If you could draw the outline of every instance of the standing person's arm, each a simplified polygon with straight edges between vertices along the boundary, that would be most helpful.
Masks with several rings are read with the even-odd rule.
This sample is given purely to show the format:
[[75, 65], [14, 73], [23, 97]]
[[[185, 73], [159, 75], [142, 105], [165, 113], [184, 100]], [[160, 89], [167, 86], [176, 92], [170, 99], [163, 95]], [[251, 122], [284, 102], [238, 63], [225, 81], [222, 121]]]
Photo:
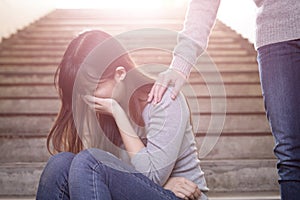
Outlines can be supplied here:
[[191, 69], [195, 63], [197, 59], [197, 57], [201, 55], [206, 48], [208, 43], [208, 39], [215, 22], [218, 9], [219, 8], [220, 0], [191, 0], [189, 5], [185, 19], [183, 31], [179, 32], [178, 39], [178, 43], [174, 50], [173, 60], [172, 61], [169, 69], [159, 74], [159, 76], [151, 91], [149, 95], [148, 101], [151, 102], [156, 103], [160, 101], [169, 84], [172, 83], [175, 85], [171, 95], [172, 99], [175, 99], [179, 92], [181, 88], [184, 84], [189, 76]]

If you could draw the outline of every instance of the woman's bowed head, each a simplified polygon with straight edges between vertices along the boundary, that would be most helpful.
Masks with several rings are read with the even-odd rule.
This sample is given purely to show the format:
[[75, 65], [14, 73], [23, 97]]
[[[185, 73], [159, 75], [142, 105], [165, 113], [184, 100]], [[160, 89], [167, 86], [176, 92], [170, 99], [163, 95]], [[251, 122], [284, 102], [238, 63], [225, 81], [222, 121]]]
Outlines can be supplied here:
[[[130, 112], [131, 121], [141, 126], [143, 125], [141, 114], [147, 103], [148, 94], [154, 81], [140, 72], [137, 68], [127, 52], [118, 41], [107, 33], [97, 30], [82, 33], [70, 43], [56, 72], [56, 83], [62, 103], [57, 119], [48, 136], [47, 142], [48, 150], [52, 153], [66, 151], [77, 153], [88, 147], [103, 145], [107, 146], [106, 142], [111, 142], [119, 148], [123, 143], [114, 115], [124, 115], [123, 111]], [[104, 138], [90, 133], [97, 128], [97, 133], [102, 132], [107, 136]], [[91, 111], [95, 111], [98, 123], [94, 124], [95, 120], [90, 118]], [[89, 127], [84, 126], [85, 122]], [[100, 124], [101, 128], [96, 126]], [[85, 128], [89, 129], [88, 133]]]
[[62, 195], [68, 199], [123, 199], [164, 199], [208, 199], [200, 191], [208, 191], [203, 172], [200, 168], [194, 136], [190, 120], [190, 113], [185, 97], [181, 93], [174, 101], [169, 98], [163, 98], [157, 106], [147, 102], [149, 92], [154, 84], [153, 80], [138, 70], [126, 50], [115, 38], [104, 32], [94, 30], [83, 33], [71, 41], [58, 67], [55, 77], [55, 81], [62, 104], [56, 120], [47, 138], [47, 147], [52, 156], [45, 167], [41, 177], [37, 194], [37, 199], [56, 199]]

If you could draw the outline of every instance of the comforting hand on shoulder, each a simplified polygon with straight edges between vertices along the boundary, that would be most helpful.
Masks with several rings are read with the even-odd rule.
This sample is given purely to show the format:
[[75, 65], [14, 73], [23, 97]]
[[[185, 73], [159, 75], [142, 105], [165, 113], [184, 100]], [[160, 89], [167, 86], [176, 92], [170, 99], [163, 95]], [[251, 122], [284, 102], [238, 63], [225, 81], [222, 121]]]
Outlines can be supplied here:
[[186, 76], [181, 72], [173, 69], [169, 69], [163, 72], [162, 72], [158, 75], [158, 79], [157, 79], [148, 96], [148, 102], [151, 102], [155, 104], [160, 102], [164, 93], [169, 85], [174, 85], [174, 87], [172, 90], [172, 94], [171, 98], [174, 99], [176, 98], [183, 85], [186, 83]]
[[197, 185], [191, 181], [183, 177], [170, 177], [167, 182], [164, 186], [164, 188], [172, 191], [177, 197], [187, 200], [196, 200], [201, 196], [201, 192]]

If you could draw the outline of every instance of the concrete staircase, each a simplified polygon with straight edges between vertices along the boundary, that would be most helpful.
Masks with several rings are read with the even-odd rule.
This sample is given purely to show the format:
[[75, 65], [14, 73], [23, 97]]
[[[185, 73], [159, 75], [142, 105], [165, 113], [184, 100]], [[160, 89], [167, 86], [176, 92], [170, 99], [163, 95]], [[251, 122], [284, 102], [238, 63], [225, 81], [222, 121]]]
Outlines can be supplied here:
[[[135, 29], [148, 28], [157, 28], [175, 30], [181, 30], [184, 17], [184, 10], [160, 11], [153, 13], [124, 12], [107, 10], [56, 10], [7, 39], [0, 44], [0, 197], [10, 199], [33, 199], [36, 191], [40, 174], [49, 156], [45, 145], [46, 137], [58, 111], [60, 104], [57, 93], [53, 85], [53, 77], [58, 64], [67, 45], [75, 35], [85, 29], [100, 29], [114, 35]], [[219, 74], [211, 70], [208, 56], [204, 55], [196, 67], [201, 71], [201, 77], [195, 69], [191, 74], [189, 85], [193, 88], [194, 93], [186, 87], [184, 91], [190, 103], [194, 119], [199, 119], [200, 123], [196, 131], [196, 137], [200, 148], [204, 139], [218, 137], [214, 133], [206, 134], [207, 130], [210, 125], [212, 117], [222, 117], [222, 113], [212, 109], [212, 102], [222, 107], [222, 97], [210, 89], [224, 84], [226, 93], [226, 116], [222, 133], [213, 149], [207, 156], [203, 157], [201, 165], [205, 173], [211, 192], [212, 199], [279, 199], [276, 169], [276, 161], [272, 153], [273, 141], [264, 111], [260, 87], [255, 51], [250, 43], [225, 25], [218, 21], [213, 31], [208, 49], [208, 53], [216, 65], [224, 82], [214, 81]], [[172, 57], [170, 52], [145, 51], [133, 52], [132, 56], [138, 65], [150, 63], [158, 63], [168, 66]], [[163, 43], [172, 48], [176, 41], [170, 41], [162, 37], [159, 41], [155, 38], [146, 38], [152, 42]], [[157, 74], [162, 68], [148, 68], [144, 70], [152, 75]]]

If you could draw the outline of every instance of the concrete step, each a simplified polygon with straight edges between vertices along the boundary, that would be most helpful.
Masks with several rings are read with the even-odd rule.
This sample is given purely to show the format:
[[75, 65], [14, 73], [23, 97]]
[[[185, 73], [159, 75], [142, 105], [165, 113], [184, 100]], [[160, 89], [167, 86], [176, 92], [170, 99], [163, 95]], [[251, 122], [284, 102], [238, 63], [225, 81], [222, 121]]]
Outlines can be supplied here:
[[[62, 58], [63, 57], [55, 57], [44, 55], [45, 56], [33, 57], [35, 58], [25, 56], [23, 57], [8, 56], [0, 57], [0, 64], [3, 65], [20, 64], [18, 65], [35, 64], [33, 65], [41, 64], [39, 65], [48, 64], [59, 64]], [[212, 62], [217, 64], [220, 63], [254, 63], [256, 62], [255, 58], [253, 58], [246, 56], [237, 58], [236, 56], [214, 56], [216, 57], [206, 58], [200, 58], [198, 61], [199, 64], [211, 63]], [[139, 65], [146, 64], [150, 64], [154, 63], [161, 64], [168, 66], [171, 61], [172, 57], [171, 55], [163, 55], [159, 54], [155, 55], [156, 54], [152, 54], [148, 56], [132, 56], [134, 62], [138, 64]]]
[[48, 19], [50, 18], [44, 19], [42, 23], [38, 22], [34, 24], [37, 27], [48, 27], [47, 32], [52, 29], [50, 28], [53, 27], [59, 27], [66, 26], [66, 27], [70, 26], [75, 28], [70, 30], [71, 31], [75, 29], [76, 31], [76, 27], [81, 27], [83, 28], [87, 26], [107, 28], [108, 27], [118, 27], [119, 31], [123, 26], [129, 27], [131, 26], [135, 26], [148, 25], [146, 26], [151, 27], [153, 26], [158, 27], [161, 25], [167, 25], [171, 27], [176, 27], [181, 28], [181, 25], [182, 19], [178, 20], [179, 19], [160, 19], [158, 24], [157, 19], [141, 19], [140, 17], [135, 19], [132, 18], [129, 20], [125, 18], [123, 19], [116, 18], [118, 19], [109, 19], [105, 20], [97, 18], [93, 19], [89, 19], [79, 18], [73, 17], [75, 18], [65, 19], [61, 18], [53, 19]]
[[[182, 92], [188, 97], [211, 97], [209, 98], [216, 97], [230, 97], [228, 98], [236, 97], [240, 98], [244, 97], [253, 98], [261, 97], [262, 93], [261, 92], [261, 87], [259, 83], [255, 84], [229, 84], [225, 85], [219, 84], [207, 84], [209, 85], [199, 84], [187, 85], [183, 87]], [[46, 98], [56, 98], [58, 97], [56, 89], [53, 85], [36, 85], [24, 85], [0, 86], [0, 98], [24, 98], [22, 97], [39, 98], [43, 97]]]
[[[214, 113], [219, 113], [226, 105], [226, 114], [264, 114], [263, 102], [261, 98], [249, 98], [228, 98], [224, 103], [224, 99], [216, 98], [212, 99], [208, 98], [187, 98], [189, 105], [190, 109], [193, 114]], [[0, 115], [37, 115], [50, 114], [54, 115], [58, 113], [61, 104], [59, 99], [0, 99]]]
[[[29, 65], [16, 65], [10, 64], [8, 65], [0, 65], [0, 74], [37, 74], [54, 74], [57, 68], [57, 65]], [[248, 63], [242, 64], [228, 64], [225, 63], [221, 64], [217, 64], [216, 68], [218, 72], [223, 73], [258, 73], [258, 68], [257, 64], [246, 64]], [[193, 67], [191, 74], [191, 76], [198, 76], [200, 71], [201, 73], [208, 72], [216, 72], [215, 68], [212, 68], [210, 64], [201, 64], [197, 65], [198, 72]], [[154, 66], [152, 70], [153, 73], [157, 73], [161, 71], [161, 67], [157, 68], [157, 70]]]
[[183, 87], [182, 92], [188, 97], [192, 97], [196, 95], [198, 97], [207, 97], [205, 96], [214, 97], [224, 97], [224, 93], [227, 97], [246, 97], [250, 98], [255, 97], [261, 97], [262, 93], [261, 92], [261, 88], [260, 84], [232, 84], [222, 85], [222, 82], [219, 86], [219, 84], [210, 84], [206, 85], [198, 84], [194, 84], [193, 83], [192, 88], [189, 86]]
[[0, 74], [5, 75], [12, 75], [16, 74], [25, 75], [29, 74], [30, 75], [34, 74], [41, 75], [39, 74], [47, 75], [51, 74], [54, 76], [55, 73], [57, 68], [57, 65], [45, 65], [41, 66], [27, 65], [22, 66], [18, 65], [0, 65]]
[[[195, 129], [195, 133], [206, 134], [209, 129], [210, 134], [214, 134], [220, 131], [225, 135], [251, 135], [256, 136], [270, 134], [270, 129], [265, 115], [247, 115], [243, 114], [235, 115], [226, 115], [228, 116], [218, 114], [214, 115], [204, 114], [199, 117], [199, 114], [194, 114], [192, 116]], [[56, 115], [33, 115], [25, 116], [12, 115], [10, 116], [0, 116], [0, 123], [1, 124], [0, 131], [0, 136], [4, 137], [19, 136], [17, 137], [26, 136], [26, 137], [33, 136], [45, 136], [49, 131], [56, 118]]]
[[[62, 32], [66, 34], [68, 33], [70, 35], [58, 38], [50, 38], [46, 37], [34, 38], [35, 37], [29, 38], [24, 38], [19, 35], [15, 35], [12, 41], [10, 41], [9, 45], [10, 46], [6, 45], [7, 48], [12, 45], [17, 45], [14, 47], [23, 47], [23, 45], [28, 45], [32, 47], [37, 47], [38, 44], [40, 48], [40, 45], [46, 45], [52, 47], [67, 46], [70, 42], [72, 38], [87, 28], [86, 27], [81, 29], [75, 30], [77, 31], [72, 30], [72, 32]], [[231, 44], [235, 42], [235, 38], [225, 38], [221, 37], [223, 38], [214, 38], [210, 40], [209, 45], [213, 45], [220, 44], [224, 45], [227, 44], [227, 45]], [[173, 45], [175, 45], [176, 40], [175, 42], [171, 37], [172, 41], [171, 43], [170, 42], [170, 38], [164, 38], [160, 35], [161, 43], [166, 44], [164, 43], [169, 43]], [[245, 54], [245, 49], [234, 50], [234, 49], [227, 48], [228, 53], [229, 52], [233, 52], [232, 51], [238, 54], [241, 54], [241, 52], [244, 52], [242, 55], [246, 55]], [[127, 37], [123, 39], [125, 39], [127, 43], [134, 43], [138, 40], [135, 39], [137, 38]], [[54, 31], [55, 32], [59, 32], [55, 30], [58, 28], [54, 26], [53, 31], [46, 32], [41, 32], [50, 34]], [[38, 32], [40, 32], [38, 28], [37, 30], [28, 30], [29, 33], [33, 31]], [[152, 37], [152, 43], [155, 44], [158, 43], [154, 41], [153, 36]], [[226, 51], [223, 51], [223, 53], [227, 55]], [[216, 52], [219, 49], [215, 49]], [[128, 29], [131, 30], [135, 30], [133, 29]], [[92, 27], [93, 29], [96, 27]], [[71, 26], [70, 29], [72, 28]], [[107, 31], [110, 32], [112, 31]]]
[[228, 193], [210, 193], [209, 195], [209, 199], [212, 200], [280, 200], [280, 196], [278, 191], [273, 191], [275, 192], [246, 192], [234, 193], [236, 192]]
[[[67, 38], [71, 39], [75, 36], [73, 35], [79, 32], [77, 30], [63, 31], [47, 32], [39, 31], [33, 28], [27, 31], [23, 31], [18, 34], [19, 39], [20, 38], [29, 39], [36, 39], [47, 38], [51, 39], [56, 38]], [[165, 23], [159, 24], [153, 24], [153, 26], [149, 26], [146, 21], [146, 23], [140, 22], [133, 20], [134, 25], [130, 26], [126, 26], [127, 31], [128, 30], [141, 29], [151, 28], [164, 29], [170, 25], [168, 24], [163, 24]], [[214, 30], [211, 34], [210, 37], [213, 41], [214, 38], [221, 38], [225, 37], [236, 39], [240, 37], [239, 35], [238, 35], [234, 32], [230, 31], [230, 32]], [[74, 24], [78, 25], [79, 24], [78, 20], [70, 21], [72, 20], [61, 21], [63, 20], [56, 20], [54, 21], [43, 21], [44, 26], [45, 25], [50, 25], [54, 23], [55, 23], [55, 26], [60, 25], [70, 25]], [[109, 25], [111, 26], [105, 26], [100, 29], [105, 31], [110, 30], [109, 32], [113, 31], [114, 30], [118, 30], [122, 33], [122, 27], [118, 26], [113, 26]], [[101, 24], [95, 24], [94, 20], [89, 22], [87, 21], [85, 22], [87, 27], [101, 26]], [[179, 31], [181, 27], [177, 26], [175, 27], [178, 28], [178, 32]], [[176, 31], [176, 29], [174, 30], [174, 27], [169, 27], [173, 30]], [[126, 32], [126, 30], [123, 31]], [[28, 31], [33, 31], [31, 32]]]
[[[0, 57], [0, 63], [1, 65], [6, 64], [18, 64], [22, 65], [27, 64], [59, 64], [62, 58], [62, 56], [58, 56], [50, 57], [46, 55], [37, 57], [19, 56], [15, 56], [9, 57], [11, 56]], [[210, 62], [219, 63], [255, 63], [256, 59], [252, 57], [246, 56], [239, 56], [238, 58], [235, 56], [216, 56], [210, 58], [206, 57], [202, 57], [201, 56], [197, 63], [212, 63]], [[171, 62], [172, 56], [170, 55], [152, 54], [142, 56], [136, 55], [132, 55], [133, 61], [139, 65], [144, 64], [154, 63], [161, 64], [167, 64]]]
[[[12, 57], [17, 56], [26, 57], [30, 57], [47, 56], [47, 55], [51, 57], [62, 57], [64, 51], [63, 49], [54, 51], [48, 50], [47, 49], [43, 50], [34, 50], [36, 49], [29, 50], [25, 52], [21, 50], [15, 49], [7, 49], [0, 52], [0, 56], [3, 57]], [[215, 50], [207, 53], [211, 56], [245, 56], [249, 53], [245, 50]], [[51, 41], [45, 40], [47, 41], [31, 41], [23, 44], [43, 44], [48, 46], [52, 46], [67, 47], [67, 46], [70, 41], [69, 41], [65, 43], [59, 43], [55, 41]], [[16, 43], [14, 40], [14, 44], [19, 44], [21, 43]]]
[[[122, 26], [113, 26], [107, 27], [104, 25], [98, 25], [100, 26], [92, 25], [90, 28], [88, 25], [84, 25], [80, 26], [81, 25], [67, 26], [38, 26], [32, 25], [26, 29], [19, 32], [21, 32], [27, 34], [27, 35], [33, 31], [39, 33], [45, 34], [58, 33], [62, 33], [66, 34], [67, 32], [70, 36], [74, 36], [74, 33], [79, 33], [87, 29], [95, 29], [97, 30], [110, 29], [108, 32], [119, 30], [123, 30], [125, 29], [124, 25]], [[27, 44], [45, 44], [43, 43], [52, 44], [67, 44], [71, 41], [63, 37], [57, 39], [42, 37], [37, 38], [33, 37], [26, 39], [28, 40], [23, 40], [21, 36], [19, 38], [17, 34], [14, 39], [15, 40], [10, 42], [14, 43]], [[231, 43], [233, 42], [238, 38], [234, 37], [214, 37], [211, 41], [210, 39], [210, 44], [219, 43]], [[175, 25], [164, 24], [157, 26], [152, 26], [161, 29], [165, 29], [166, 25], [171, 27], [167, 29], [169, 30], [180, 30], [181, 26]], [[137, 28], [131, 27], [133, 26], [126, 27], [127, 30], [134, 30]], [[215, 27], [214, 31], [219, 28]], [[151, 27], [150, 25], [148, 28]], [[232, 30], [229, 31], [232, 32]], [[133, 41], [135, 40], [130, 40]]]
[[[220, 78], [221, 78], [224, 83], [224, 84], [235, 83], [245, 83], [252, 84], [254, 83], [259, 84], [260, 79], [259, 78], [258, 73], [254, 72], [255, 73], [221, 73], [223, 74], [208, 73], [202, 72], [204, 73], [191, 73], [189, 80], [189, 84], [196, 84], [213, 83], [218, 82]], [[0, 74], [0, 85], [29, 84], [46, 84], [53, 85], [54, 79], [54, 74]], [[157, 75], [156, 71], [151, 73], [147, 73], [153, 76]]]
[[[255, 159], [275, 159], [273, 152], [274, 141], [272, 135], [269, 135], [263, 135], [254, 137], [252, 136], [244, 136], [230, 135], [232, 136], [221, 135], [216, 143], [213, 147], [212, 151], [207, 155], [203, 156], [201, 151], [204, 146], [203, 142], [205, 137], [203, 136], [196, 136], [197, 145], [201, 159], [210, 160], [217, 160], [246, 159], [250, 158]], [[46, 146], [46, 136], [44, 137], [31, 137], [0, 138], [0, 163], [27, 162], [44, 162], [48, 160], [49, 156]], [[208, 135], [206, 138], [207, 139], [211, 138]]]
[[0, 196], [8, 196], [12, 195], [23, 196], [35, 195], [39, 178], [45, 164], [46, 163], [9, 163], [7, 164], [0, 164], [0, 178], [1, 176], [0, 183]]
[[[277, 176], [275, 166], [276, 160], [267, 160], [219, 160], [209, 161], [203, 160], [201, 163], [202, 168], [205, 173], [208, 185], [212, 192], [255, 192], [278, 191]], [[0, 164], [0, 196], [25, 195], [23, 196], [35, 195], [39, 178], [45, 163], [12, 163], [8, 164]]]
[[[67, 45], [50, 45], [46, 47], [42, 44], [13, 44], [8, 47], [6, 47], [6, 49], [10, 49], [15, 50], [13, 49], [26, 51], [35, 50], [46, 50], [44, 49], [53, 50], [57, 50], [61, 51], [65, 49]], [[208, 47], [207, 51], [210, 52], [216, 50], [221, 50], [230, 49], [236, 51], [242, 49], [243, 49], [240, 43], [228, 43], [230, 44], [224, 43], [226, 44], [220, 43], [213, 43], [211, 42]], [[162, 43], [164, 44], [164, 48], [167, 49], [173, 50], [175, 43]], [[59, 38], [53, 38], [49, 40], [53, 40], [60, 39], [62, 38], [66, 40], [71, 41], [74, 37], [75, 36], [63, 37], [62, 36]], [[160, 39], [160, 42], [150, 41], [148, 41], [151, 45], [156, 46], [161, 46], [162, 44]], [[131, 46], [125, 46], [132, 49], [138, 45], [133, 43]], [[44, 38], [38, 38], [41, 39], [49, 39], [46, 37]], [[25, 38], [21, 40], [28, 40], [28, 38]], [[138, 47], [142, 46], [139, 42]]]
[[[142, 20], [146, 18], [157, 19], [161, 19], [165, 18], [169, 19], [183, 19], [184, 15], [184, 9], [183, 11], [181, 6], [180, 8], [170, 6], [169, 9], [164, 8], [160, 9], [154, 9], [157, 12], [155, 13], [154, 14], [153, 9], [146, 10], [135, 9], [128, 12], [128, 10], [124, 9], [107, 9], [109, 8], [100, 9], [58, 9], [51, 13], [44, 18], [49, 19], [70, 19], [68, 18], [75, 19], [92, 19], [99, 18], [108, 17], [108, 19], [123, 18], [121, 17], [128, 18], [134, 17], [134, 19], [137, 14]], [[115, 14], [116, 10], [118, 13], [118, 15]], [[102, 20], [105, 21], [107, 20]]]
[[[12, 58], [12, 59], [16, 57], [28, 57], [33, 59], [40, 56], [56, 57], [58, 57], [62, 58], [62, 57], [64, 53], [64, 49], [54, 51], [48, 50], [34, 50], [24, 51], [16, 49], [8, 49], [0, 52], [0, 57]], [[65, 47], [68, 45], [62, 45]], [[47, 45], [46, 43], [45, 45]]]

